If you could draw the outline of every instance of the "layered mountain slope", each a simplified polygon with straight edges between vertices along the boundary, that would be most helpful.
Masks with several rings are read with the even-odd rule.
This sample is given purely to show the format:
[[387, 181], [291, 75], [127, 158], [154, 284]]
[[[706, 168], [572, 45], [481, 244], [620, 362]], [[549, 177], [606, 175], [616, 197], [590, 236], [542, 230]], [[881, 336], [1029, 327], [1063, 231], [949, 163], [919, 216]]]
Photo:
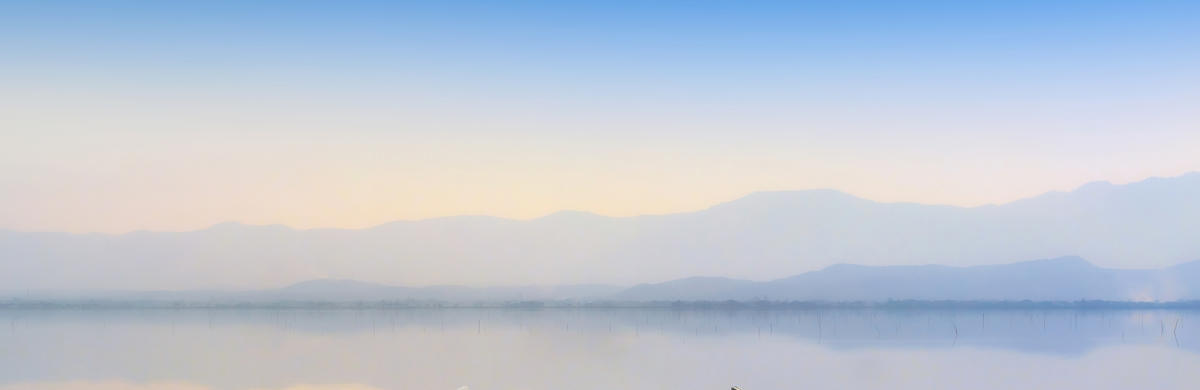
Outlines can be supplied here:
[[725, 280], [719, 281], [688, 279], [636, 286], [617, 295], [618, 299], [637, 300], [746, 300], [750, 299], [824, 301], [951, 300], [1015, 301], [1020, 300], [1051, 301], [1098, 300], [1129, 301], [1167, 301], [1200, 299], [1200, 261], [1157, 270], [1115, 269], [1097, 267], [1078, 257], [1059, 258], [1000, 265], [957, 267], [935, 265], [913, 266], [883, 266], [837, 265], [787, 278], [764, 282]]
[[879, 203], [828, 190], [758, 193], [698, 212], [616, 219], [573, 211], [525, 221], [486, 217], [458, 217], [396, 222], [361, 230], [320, 229], [294, 230], [286, 227], [223, 224], [195, 232], [137, 232], [121, 235], [42, 233], [0, 231], [0, 285], [10, 289], [129, 289], [152, 290], [218, 289], [263, 289], [311, 279], [351, 279], [393, 285], [549, 285], [591, 283], [632, 284], [702, 275], [714, 275], [753, 280], [770, 280], [842, 263], [867, 265], [930, 264], [964, 266], [1076, 255], [1108, 268], [1159, 268], [1200, 258], [1200, 173], [1167, 179], [1153, 179], [1126, 185], [1090, 184], [1071, 192], [1050, 194], [1002, 205], [968, 208], [900, 203]]

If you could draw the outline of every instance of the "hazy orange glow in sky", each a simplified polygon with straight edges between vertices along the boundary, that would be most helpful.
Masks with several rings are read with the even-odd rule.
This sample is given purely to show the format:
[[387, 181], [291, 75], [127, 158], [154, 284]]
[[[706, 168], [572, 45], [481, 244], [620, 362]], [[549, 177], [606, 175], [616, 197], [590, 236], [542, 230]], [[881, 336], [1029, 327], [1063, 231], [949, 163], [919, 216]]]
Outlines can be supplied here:
[[620, 216], [697, 210], [756, 191], [829, 188], [880, 201], [902, 201], [966, 206], [1004, 202], [1101, 179], [1121, 183], [1200, 170], [1200, 51], [1195, 51], [1198, 28], [1188, 4], [981, 4], [902, 6], [880, 2], [869, 11], [811, 3], [769, 2], [742, 9], [715, 3], [625, 7], [603, 3], [508, 8], [372, 3], [287, 8], [239, 3], [117, 6], [8, 4], [0, 11], [0, 83], [0, 228], [30, 231], [108, 232], [197, 229], [225, 221], [300, 227], [364, 227], [395, 220], [470, 214], [530, 218], [565, 209]]
[[[993, 132], [969, 137], [952, 133], [935, 137], [913, 137], [911, 133], [877, 133], [854, 140], [841, 139], [835, 134], [677, 134], [617, 133], [541, 134], [462, 132], [447, 134], [413, 134], [380, 130], [340, 131], [333, 128], [311, 128], [300, 131], [182, 131], [120, 130], [80, 133], [48, 131], [15, 135], [3, 148], [6, 184], [2, 201], [9, 206], [3, 215], [3, 226], [11, 229], [116, 232], [135, 230], [192, 230], [224, 221], [309, 227], [365, 227], [394, 220], [470, 214], [531, 218], [567, 208], [617, 216], [697, 210], [759, 190], [834, 188], [874, 200], [969, 205], [1004, 202], [1052, 190], [1068, 190], [1090, 180], [1135, 181], [1151, 175], [1174, 176], [1200, 165], [1196, 136], [1184, 133], [1040, 135], [1040, 143], [1030, 144], [1028, 135]], [[113, 120], [129, 124], [126, 115]], [[229, 129], [214, 123], [207, 129]]]

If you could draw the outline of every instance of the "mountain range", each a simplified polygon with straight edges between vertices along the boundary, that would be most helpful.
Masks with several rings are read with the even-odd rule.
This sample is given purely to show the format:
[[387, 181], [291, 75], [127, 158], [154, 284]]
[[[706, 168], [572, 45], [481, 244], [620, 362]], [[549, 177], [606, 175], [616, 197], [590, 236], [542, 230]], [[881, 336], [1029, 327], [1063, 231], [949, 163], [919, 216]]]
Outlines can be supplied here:
[[340, 279], [320, 279], [301, 282], [280, 288], [248, 291], [87, 291], [40, 293], [36, 295], [0, 297], [58, 301], [98, 300], [124, 302], [158, 301], [220, 303], [306, 302], [367, 302], [430, 301], [460, 303], [545, 301], [606, 302], [793, 301], [818, 302], [880, 302], [893, 300], [942, 301], [1021, 301], [1058, 302], [1088, 300], [1139, 302], [1166, 302], [1200, 300], [1200, 260], [1160, 269], [1115, 269], [1098, 267], [1076, 256], [998, 265], [960, 267], [933, 265], [911, 266], [869, 266], [841, 264], [785, 278], [761, 282], [717, 277], [693, 277], [658, 283], [642, 284], [627, 288], [604, 285], [489, 287], [440, 286], [420, 287], [395, 286]]
[[615, 294], [611, 299], [633, 301], [705, 301], [728, 300], [820, 301], [844, 302], [849, 301], [924, 300], [987, 301], [1066, 301], [1089, 300], [1128, 301], [1172, 301], [1200, 299], [1200, 260], [1161, 269], [1115, 269], [1098, 267], [1076, 256], [1008, 264], [962, 267], [935, 265], [905, 266], [869, 266], [842, 264], [790, 277], [763, 282], [718, 278], [689, 278], [654, 284], [642, 284]]
[[[0, 231], [0, 290], [267, 290], [310, 279], [349, 279], [384, 285], [432, 286], [439, 285], [522, 285], [555, 286], [589, 284], [625, 285], [709, 275], [734, 279], [685, 279], [672, 284], [706, 282], [704, 288], [720, 292], [719, 296], [820, 297], [832, 287], [794, 287], [822, 285], [809, 279], [835, 280], [851, 270], [898, 275], [921, 272], [947, 280], [945, 286], [958, 286], [951, 278], [975, 278], [982, 269], [960, 267], [1005, 263], [1017, 260], [1078, 256], [1108, 268], [1163, 268], [1200, 258], [1200, 172], [1172, 178], [1155, 178], [1129, 184], [1090, 183], [1070, 192], [1055, 192], [1006, 204], [971, 207], [876, 202], [829, 190], [761, 192], [695, 212], [616, 218], [580, 212], [561, 212], [528, 221], [472, 216], [394, 222], [366, 229], [294, 229], [278, 225], [260, 226], [227, 223], [192, 232], [134, 232], [120, 235]], [[641, 286], [621, 294], [665, 296], [664, 287]], [[837, 264], [880, 266], [903, 264], [939, 264], [944, 265], [876, 269]], [[923, 297], [921, 282], [895, 291]], [[891, 295], [863, 285], [862, 297]], [[785, 275], [810, 281], [793, 285]], [[1063, 297], [1074, 297], [1090, 290], [1071, 291]]]

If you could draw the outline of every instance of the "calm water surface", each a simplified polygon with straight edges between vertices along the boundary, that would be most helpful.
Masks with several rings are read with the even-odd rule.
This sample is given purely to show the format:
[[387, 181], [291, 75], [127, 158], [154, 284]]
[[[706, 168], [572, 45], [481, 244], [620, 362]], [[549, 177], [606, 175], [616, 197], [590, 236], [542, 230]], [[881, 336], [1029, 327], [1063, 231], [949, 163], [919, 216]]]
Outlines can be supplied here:
[[0, 310], [0, 389], [59, 390], [228, 389], [301, 390], [355, 389], [721, 389], [847, 389], [1193, 389], [1200, 385], [1200, 314], [1188, 311], [958, 310], [752, 310], [588, 309], [212, 310]]

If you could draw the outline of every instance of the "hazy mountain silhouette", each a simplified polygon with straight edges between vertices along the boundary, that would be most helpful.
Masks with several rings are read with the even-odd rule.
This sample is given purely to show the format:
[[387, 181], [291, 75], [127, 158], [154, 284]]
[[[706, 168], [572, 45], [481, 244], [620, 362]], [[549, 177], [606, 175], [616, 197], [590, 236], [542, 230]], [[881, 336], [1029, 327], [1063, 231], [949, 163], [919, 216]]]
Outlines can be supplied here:
[[567, 300], [581, 300], [600, 299], [621, 291], [622, 287], [598, 285], [528, 286], [482, 287], [448, 286], [414, 287], [391, 286], [350, 280], [332, 279], [322, 279], [297, 283], [280, 289], [264, 291], [252, 296], [261, 299], [331, 301], [346, 301], [359, 300], [366, 301], [389, 300], [479, 301]]
[[660, 283], [635, 286], [614, 296], [622, 300], [692, 301], [703, 300], [747, 300], [751, 299], [817, 301], [955, 300], [1012, 301], [1020, 300], [1051, 301], [1100, 300], [1125, 301], [1167, 301], [1200, 299], [1200, 261], [1157, 270], [1115, 269], [1097, 267], [1078, 257], [1059, 258], [1000, 265], [957, 267], [934, 265], [908, 266], [868, 266], [841, 264], [786, 278], [764, 282], [757, 282], [719, 278], [690, 278]]
[[625, 289], [625, 287], [601, 285], [517, 286], [481, 287], [453, 286], [405, 287], [343, 279], [318, 279], [300, 282], [280, 288], [256, 290], [186, 290], [174, 291], [152, 290], [92, 290], [82, 289], [60, 290], [20, 291], [0, 289], [0, 300], [13, 299], [40, 301], [129, 303], [154, 302], [179, 302], [229, 304], [234, 303], [319, 302], [367, 302], [424, 301], [465, 303], [541, 301], [587, 301], [604, 300]]
[[322, 279], [306, 281], [275, 289], [240, 291], [77, 291], [33, 295], [28, 298], [72, 301], [97, 299], [115, 301], [179, 301], [212, 303], [433, 301], [466, 303], [477, 302], [553, 301], [568, 300], [587, 302], [746, 301], [759, 300], [782, 301], [877, 302], [892, 300], [946, 301], [1068, 301], [1089, 300], [1163, 302], [1200, 299], [1200, 261], [1159, 269], [1114, 269], [1097, 267], [1077, 256], [998, 265], [960, 267], [933, 265], [905, 266], [871, 266], [840, 264], [786, 278], [760, 282], [717, 277], [693, 277], [626, 288], [598, 285], [487, 287], [446, 286], [414, 287], [396, 286], [341, 279]]
[[[298, 230], [276, 225], [256, 226], [228, 223], [193, 232], [135, 232], [122, 235], [0, 232], [0, 286], [12, 290], [43, 289], [119, 289], [123, 290], [266, 289], [312, 279], [350, 279], [393, 285], [555, 285], [589, 283], [632, 284], [702, 275], [714, 275], [753, 280], [771, 280], [843, 263], [866, 265], [929, 264], [967, 266], [1076, 255], [1108, 268], [1160, 268], [1200, 258], [1200, 173], [1165, 179], [1151, 179], [1126, 185], [1091, 183], [1071, 192], [1051, 193], [1002, 205], [965, 208], [904, 203], [879, 203], [828, 190], [757, 193], [698, 212], [619, 218], [567, 211], [528, 221], [472, 216], [394, 222], [362, 230], [328, 229]], [[843, 265], [822, 271], [832, 277], [852, 268]], [[1194, 272], [1194, 266], [1181, 266], [1180, 271]]]

